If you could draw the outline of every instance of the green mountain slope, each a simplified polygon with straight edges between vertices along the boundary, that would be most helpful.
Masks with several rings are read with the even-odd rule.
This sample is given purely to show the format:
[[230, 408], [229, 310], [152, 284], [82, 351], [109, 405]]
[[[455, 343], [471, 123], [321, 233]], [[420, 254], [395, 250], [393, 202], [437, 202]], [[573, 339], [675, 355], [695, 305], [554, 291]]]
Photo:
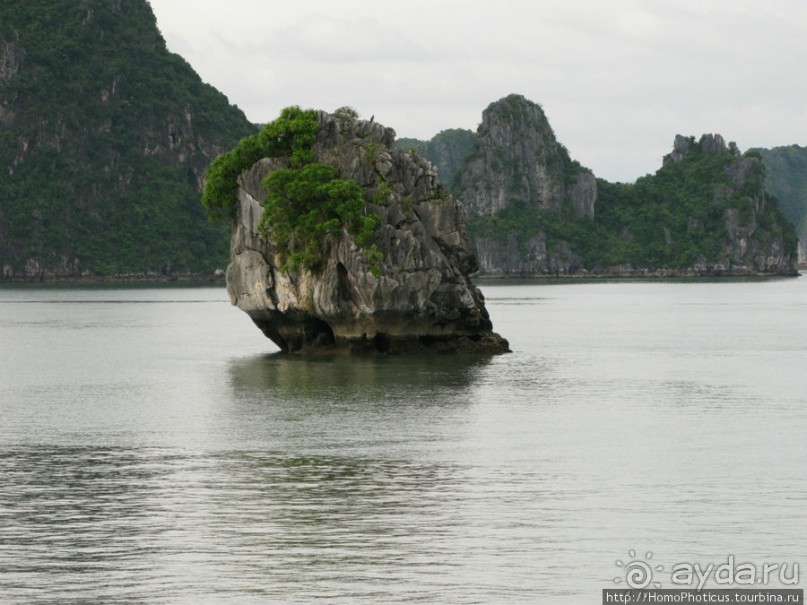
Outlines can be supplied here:
[[655, 174], [644, 177], [629, 185], [600, 183], [600, 200], [596, 220], [611, 236], [602, 265], [627, 264], [634, 268], [666, 268], [694, 274], [795, 274], [798, 238], [793, 227], [780, 210], [776, 199], [765, 190], [766, 169], [758, 155], [752, 152], [742, 155], [733, 143], [727, 146], [720, 135], [704, 135], [697, 141], [692, 137], [677, 137], [672, 154], [665, 157], [664, 165]]
[[[757, 153], [741, 154], [734, 144], [728, 144], [718, 135], [704, 135], [698, 142], [692, 137], [676, 137], [673, 152], [665, 158], [663, 167], [633, 184], [616, 184], [594, 178], [590, 171], [571, 159], [565, 147], [558, 142], [540, 106], [519, 95], [509, 95], [486, 108], [472, 148], [453, 180], [452, 193], [464, 202], [472, 218], [469, 227], [483, 274], [512, 275], [710, 275], [795, 274], [798, 236], [766, 188], [766, 168]], [[427, 144], [420, 144], [424, 154], [430, 152]]]
[[807, 259], [807, 148], [796, 145], [791, 145], [765, 149], [755, 149], [761, 156], [766, 167], [768, 177], [766, 183], [767, 190], [779, 200], [783, 212], [794, 225], [800, 237], [800, 255], [802, 259]]
[[403, 138], [396, 140], [395, 147], [402, 149], [414, 149], [418, 155], [427, 159], [439, 169], [438, 176], [445, 187], [451, 187], [456, 174], [473, 148], [477, 136], [472, 131], [463, 129], [448, 129], [440, 132], [427, 142], [411, 138]]
[[224, 226], [209, 223], [199, 202], [204, 172], [213, 158], [243, 137], [255, 131], [242, 112], [211, 86], [205, 84], [182, 58], [168, 51], [147, 0], [37, 0], [0, 3], [0, 256], [3, 279], [42, 279], [90, 274], [208, 272], [227, 263], [228, 231]]

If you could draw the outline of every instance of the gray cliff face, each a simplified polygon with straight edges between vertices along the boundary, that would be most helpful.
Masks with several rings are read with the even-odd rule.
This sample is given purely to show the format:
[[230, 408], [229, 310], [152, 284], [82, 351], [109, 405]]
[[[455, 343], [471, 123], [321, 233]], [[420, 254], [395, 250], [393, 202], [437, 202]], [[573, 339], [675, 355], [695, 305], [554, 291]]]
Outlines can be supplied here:
[[[796, 271], [795, 235], [779, 211], [775, 200], [765, 192], [766, 171], [761, 159], [756, 154], [742, 155], [736, 146], [717, 134], [706, 134], [700, 138], [677, 136], [661, 170], [636, 185], [620, 186], [622, 194], [636, 192], [636, 197], [615, 198], [613, 188], [607, 198], [606, 219], [617, 223], [609, 232], [592, 221], [592, 229], [572, 241], [561, 240], [550, 241], [544, 229], [520, 230], [516, 222], [487, 222], [495, 227], [504, 224], [508, 230], [478, 229], [474, 242], [482, 274], [493, 276], [535, 276], [604, 275], [620, 277], [646, 276], [795, 275]], [[582, 254], [596, 237], [608, 238], [598, 248], [608, 261]], [[640, 252], [620, 258], [611, 251], [632, 248]], [[657, 214], [648, 219], [636, 210], [639, 206]], [[615, 221], [615, 215], [624, 217], [622, 223]], [[644, 249], [655, 249], [655, 258]], [[682, 263], [683, 253], [690, 257]], [[483, 216], [477, 219], [485, 227]]]
[[[571, 160], [565, 148], [558, 143], [540, 106], [514, 94], [491, 104], [485, 111], [472, 149], [453, 181], [452, 193], [465, 203], [471, 216], [470, 230], [481, 276], [561, 276], [565, 275], [644, 276], [795, 275], [797, 236], [782, 213], [799, 228], [803, 237], [807, 230], [804, 206], [807, 196], [805, 151], [795, 146], [764, 153], [765, 166], [754, 152], [743, 155], [734, 143], [728, 143], [720, 134], [707, 134], [699, 138], [676, 135], [671, 152], [664, 157], [661, 170], [628, 184], [599, 181], [588, 170]], [[435, 154], [432, 159], [443, 171], [443, 155]], [[766, 192], [766, 187], [782, 201], [781, 208]], [[423, 144], [424, 153], [432, 147], [435, 140]], [[807, 245], [802, 242], [802, 257]]]
[[520, 243], [516, 234], [511, 234], [505, 239], [481, 236], [474, 239], [475, 248], [479, 261], [479, 273], [488, 276], [555, 276], [575, 274], [583, 270], [582, 258], [565, 242], [561, 242], [552, 248], [548, 247], [544, 232], [540, 232]]
[[[511, 95], [490, 105], [483, 113], [474, 148], [455, 178], [453, 189], [475, 219], [493, 215], [509, 208], [558, 211], [578, 219], [593, 220], [598, 196], [597, 180], [592, 173], [571, 160], [567, 151], [557, 140], [541, 107], [519, 95]], [[475, 235], [473, 243], [480, 265], [480, 273], [484, 275], [555, 275], [575, 273], [582, 268], [582, 259], [564, 242], [548, 242], [546, 233], [541, 229], [527, 237], [517, 237], [515, 233], [492, 235]]]
[[25, 52], [16, 42], [0, 39], [0, 84], [6, 84], [16, 75], [20, 68]]
[[465, 230], [467, 218], [464, 208], [439, 185], [433, 165], [413, 154], [392, 148], [395, 132], [379, 124], [319, 112], [320, 132], [314, 148], [316, 161], [332, 165], [341, 179], [353, 179], [364, 189], [368, 211], [381, 217], [372, 240], [384, 257], [374, 262], [346, 231], [323, 242], [324, 257], [317, 270], [287, 267], [280, 247], [259, 233], [258, 224], [263, 212], [264, 189], [261, 182], [273, 170], [287, 165], [285, 158], [262, 159], [240, 176], [237, 213], [232, 234], [231, 261], [227, 271], [227, 286], [232, 303], [247, 313], [264, 333], [284, 352], [375, 352], [390, 353], [431, 351], [500, 353], [508, 350], [507, 341], [494, 333], [481, 293], [467, 277], [478, 265]]
[[455, 191], [467, 206], [472, 215], [490, 215], [511, 205], [549, 209], [558, 209], [568, 204], [578, 217], [593, 218], [597, 195], [596, 180], [592, 174], [571, 161], [567, 151], [557, 140], [541, 107], [519, 95], [511, 95], [490, 105], [483, 113], [482, 122], [478, 129], [476, 146], [457, 176]]
[[[691, 152], [696, 149], [702, 154], [709, 156], [727, 155], [740, 156], [739, 150], [734, 143], [727, 144], [723, 136], [719, 134], [704, 134], [696, 144], [694, 137], [688, 137], [678, 134], [675, 138], [673, 144], [673, 150], [663, 158], [663, 166], [679, 163]], [[745, 179], [745, 175], [738, 175], [735, 179], [740, 185]]]
[[[0, 86], [3, 86], [12, 80], [19, 71], [25, 55], [25, 51], [17, 43], [0, 38]], [[13, 121], [14, 113], [12, 109], [13, 99], [7, 99], [0, 95], [0, 126], [7, 126]]]

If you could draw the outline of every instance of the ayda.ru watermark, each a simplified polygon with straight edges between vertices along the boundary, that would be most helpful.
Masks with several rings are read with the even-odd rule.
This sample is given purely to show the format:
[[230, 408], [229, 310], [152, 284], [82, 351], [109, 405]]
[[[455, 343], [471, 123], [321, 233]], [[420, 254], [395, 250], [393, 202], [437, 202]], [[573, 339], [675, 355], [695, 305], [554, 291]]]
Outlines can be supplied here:
[[648, 551], [643, 559], [637, 558], [634, 550], [628, 552], [632, 560], [625, 562], [617, 560], [615, 565], [623, 570], [622, 576], [614, 577], [614, 583], [619, 584], [624, 583], [630, 589], [660, 588], [665, 586], [694, 588], [701, 591], [707, 584], [721, 587], [747, 587], [777, 584], [784, 586], [796, 586], [799, 582], [799, 563], [764, 563], [760, 564], [749, 562], [738, 563], [734, 555], [729, 555], [726, 561], [720, 564], [682, 563], [675, 564], [666, 572], [664, 566], [653, 561], [653, 553]]

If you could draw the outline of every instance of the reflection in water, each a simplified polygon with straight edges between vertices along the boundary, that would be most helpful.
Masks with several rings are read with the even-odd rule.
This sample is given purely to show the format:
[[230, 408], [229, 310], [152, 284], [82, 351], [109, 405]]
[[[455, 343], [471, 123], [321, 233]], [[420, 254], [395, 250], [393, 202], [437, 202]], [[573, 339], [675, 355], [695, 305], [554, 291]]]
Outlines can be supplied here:
[[318, 396], [327, 393], [363, 392], [366, 396], [381, 392], [387, 395], [401, 394], [408, 399], [433, 398], [448, 395], [454, 396], [466, 390], [477, 378], [481, 370], [491, 362], [490, 357], [470, 356], [363, 357], [303, 357], [279, 354], [235, 360], [230, 367], [231, 383], [236, 393], [265, 392], [295, 397]]
[[475, 385], [482, 381], [490, 358], [434, 356], [411, 358], [304, 358], [279, 354], [236, 360], [229, 365], [229, 385], [232, 391], [219, 431], [230, 430], [231, 440], [242, 444], [244, 448], [265, 448], [308, 455], [326, 455], [338, 450], [346, 454], [381, 459], [429, 452], [438, 444], [457, 441], [474, 419], [467, 410], [475, 404]]

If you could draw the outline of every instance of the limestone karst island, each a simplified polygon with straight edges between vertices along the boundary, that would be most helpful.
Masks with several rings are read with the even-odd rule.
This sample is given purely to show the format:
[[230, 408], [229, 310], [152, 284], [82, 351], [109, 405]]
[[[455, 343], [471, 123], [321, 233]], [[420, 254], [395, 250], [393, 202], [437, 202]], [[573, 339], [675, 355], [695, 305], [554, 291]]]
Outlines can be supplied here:
[[[260, 130], [219, 91], [203, 83], [187, 62], [167, 49], [147, 1], [95, 3], [89, 14], [85, 4], [63, 1], [50, 3], [8, 2], [0, 6], [0, 251], [0, 282], [211, 279], [229, 263], [230, 221], [209, 223], [199, 201], [212, 160]], [[485, 107], [476, 131], [448, 127], [428, 141], [403, 138], [369, 142], [364, 155], [399, 150], [439, 181], [443, 196], [451, 196], [467, 210], [467, 237], [459, 248], [476, 256], [478, 277], [638, 277], [796, 275], [799, 253], [804, 261], [807, 236], [807, 149], [795, 145], [744, 151], [717, 134], [675, 136], [667, 159], [658, 158], [660, 169], [631, 183], [613, 183], [597, 177], [560, 143], [539, 103], [512, 93]], [[386, 280], [398, 262], [393, 249], [384, 249], [387, 213], [380, 188], [395, 178], [381, 174], [382, 185], [357, 182], [371, 211], [362, 223], [348, 224], [345, 239], [354, 242], [378, 280]], [[298, 250], [291, 240], [287, 265], [311, 259], [313, 248]], [[320, 157], [315, 163], [332, 165], [339, 179], [353, 180], [349, 173]], [[415, 197], [401, 190], [401, 209], [408, 213]], [[441, 250], [462, 272], [471, 267]], [[356, 293], [358, 309], [368, 302]]]
[[[786, 169], [779, 151], [743, 153], [719, 134], [677, 137], [657, 173], [639, 178], [635, 183], [612, 183], [595, 177], [591, 171], [572, 159], [568, 150], [558, 141], [541, 106], [515, 93], [488, 105], [476, 133], [465, 130], [446, 130], [428, 141], [401, 138], [397, 145], [413, 149], [433, 162], [449, 190], [469, 208], [469, 229], [482, 276], [576, 276], [647, 277], [796, 275], [798, 236], [792, 225], [804, 225], [807, 204], [806, 173]], [[781, 205], [768, 188], [768, 171], [774, 176], [775, 192], [788, 202]], [[789, 154], [798, 157], [798, 150], [790, 149]], [[762, 158], [769, 157], [770, 171]]]
[[412, 153], [393, 148], [394, 131], [372, 121], [360, 120], [348, 107], [331, 114], [291, 107], [259, 134], [247, 138], [212, 164], [203, 200], [210, 213], [230, 216], [234, 222], [227, 278], [228, 295], [283, 352], [413, 353], [426, 351], [449, 352], [500, 353], [509, 351], [507, 341], [494, 332], [481, 293], [468, 276], [479, 268], [466, 232], [467, 211], [439, 183], [431, 163]]

